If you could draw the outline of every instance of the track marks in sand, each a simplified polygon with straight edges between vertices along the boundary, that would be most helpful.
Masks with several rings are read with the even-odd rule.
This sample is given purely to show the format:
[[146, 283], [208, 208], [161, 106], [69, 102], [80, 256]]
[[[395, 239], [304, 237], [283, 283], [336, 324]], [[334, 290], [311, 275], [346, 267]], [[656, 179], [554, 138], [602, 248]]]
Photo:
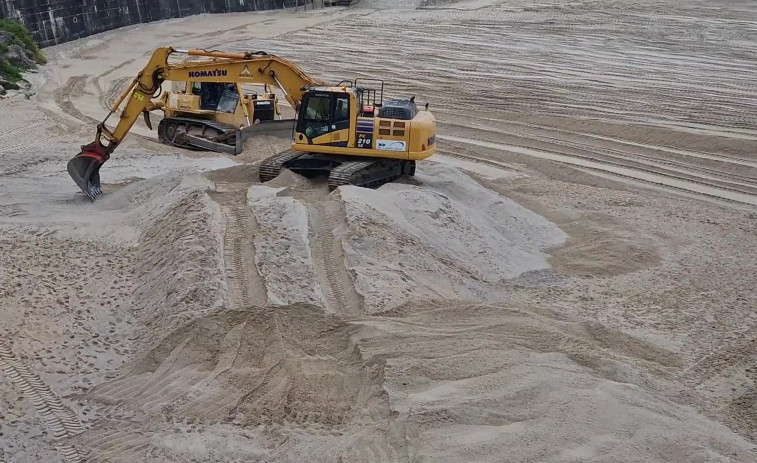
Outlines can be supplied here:
[[310, 241], [316, 271], [328, 311], [345, 314], [361, 314], [363, 310], [363, 299], [355, 289], [354, 284], [345, 265], [344, 253], [340, 240], [336, 238], [334, 231], [345, 230], [347, 226], [342, 205], [336, 201], [331, 200], [308, 204], [308, 211], [311, 236]]
[[[277, 227], [281, 220], [269, 211], [290, 207], [292, 199], [298, 210], [297, 217], [307, 216], [307, 226], [303, 221], [297, 225], [298, 233], [307, 234], [300, 247], [306, 249], [305, 265], [298, 266], [307, 268], [308, 280], [314, 280], [317, 286], [311, 284], [315, 298], [302, 301], [315, 303], [322, 306], [326, 312], [334, 314], [358, 315], [363, 313], [363, 296], [356, 290], [353, 276], [347, 268], [342, 240], [348, 228], [343, 202], [339, 199], [338, 192], [330, 193], [323, 178], [308, 180], [288, 172], [270, 183], [280, 190], [273, 194], [281, 199], [268, 201], [267, 209], [252, 205], [264, 228], [267, 221], [276, 220]], [[304, 277], [300, 274], [297, 283], [302, 282]]]
[[118, 79], [110, 83], [107, 91], [102, 94], [100, 98], [100, 103], [104, 109], [110, 110], [113, 104], [133, 78], [133, 77], [126, 76]]
[[701, 178], [684, 178], [680, 176], [631, 165], [626, 162], [621, 163], [601, 161], [595, 158], [567, 155], [520, 146], [482, 141], [463, 137], [451, 136], [439, 136], [440, 139], [487, 148], [545, 159], [567, 164], [591, 171], [621, 179], [625, 179], [663, 186], [672, 190], [679, 190], [717, 199], [755, 206], [757, 206], [757, 194], [739, 191], [724, 187], [720, 184], [707, 181]]
[[[42, 380], [39, 376], [20, 360], [4, 342], [0, 341], [0, 368], [16, 386], [31, 402], [51, 432], [55, 441], [82, 433], [83, 428], [78, 418]], [[66, 444], [56, 446], [69, 462], [82, 462], [82, 456], [76, 448]]]
[[151, 447], [152, 435], [136, 425], [113, 422], [106, 420], [77, 440], [77, 446], [90, 449], [90, 458], [86, 461], [90, 462], [111, 461], [143, 461]]
[[267, 292], [264, 280], [255, 265], [253, 236], [259, 227], [252, 211], [246, 201], [246, 191], [245, 184], [240, 184], [229, 188], [225, 191], [212, 193], [210, 197], [220, 205], [226, 226], [224, 237], [224, 258], [226, 279], [229, 287], [229, 295], [231, 308], [240, 308], [252, 306], [257, 306], [261, 307], [267, 305]]
[[85, 123], [93, 123], [98, 124], [99, 122], [81, 112], [71, 100], [72, 96], [80, 95], [85, 92], [85, 87], [87, 76], [72, 76], [60, 89], [60, 91], [55, 93], [55, 101], [64, 113], [69, 115]]
[[[231, 429], [259, 432], [270, 455], [266, 461], [304, 461], [317, 454], [319, 461], [402, 461], [397, 455], [405, 452], [404, 442], [395, 431], [402, 428], [391, 409], [382, 385], [385, 365], [382, 359], [364, 358], [361, 348], [356, 347], [354, 336], [357, 328], [336, 316], [324, 315], [323, 310], [312, 305], [294, 304], [273, 309], [251, 308], [219, 312], [197, 320], [168, 336], [132, 368], [132, 372], [121, 378], [95, 387], [84, 399], [103, 405], [104, 419], [74, 440], [78, 447], [88, 449], [97, 461], [135, 461], [147, 454], [154, 460], [173, 461], [192, 456], [192, 450], [164, 446], [164, 437], [187, 423], [201, 428], [227, 426]], [[234, 452], [233, 448], [224, 449], [216, 457], [229, 462], [223, 452]]]

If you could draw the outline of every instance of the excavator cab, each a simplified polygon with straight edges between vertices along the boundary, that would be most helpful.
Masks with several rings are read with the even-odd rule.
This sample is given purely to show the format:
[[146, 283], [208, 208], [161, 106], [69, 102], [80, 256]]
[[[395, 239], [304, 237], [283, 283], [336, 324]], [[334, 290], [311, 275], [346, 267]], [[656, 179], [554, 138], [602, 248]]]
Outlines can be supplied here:
[[335, 141], [343, 141], [346, 147], [350, 125], [350, 101], [354, 96], [346, 92], [323, 92], [310, 92], [305, 95], [301, 107], [296, 129], [298, 133], [305, 134], [310, 143], [319, 144], [329, 144]]
[[239, 102], [239, 95], [235, 84], [211, 82], [193, 82], [191, 89], [191, 94], [199, 97], [199, 110], [216, 111], [233, 114], [236, 110], [236, 107]]

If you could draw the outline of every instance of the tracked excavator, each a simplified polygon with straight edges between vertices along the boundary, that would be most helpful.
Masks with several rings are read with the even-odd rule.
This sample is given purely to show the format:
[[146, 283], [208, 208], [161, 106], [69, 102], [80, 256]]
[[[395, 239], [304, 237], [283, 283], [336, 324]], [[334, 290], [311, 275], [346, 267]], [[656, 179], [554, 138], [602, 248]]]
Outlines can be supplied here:
[[[435, 154], [436, 120], [427, 107], [419, 110], [413, 98], [383, 102], [384, 82], [370, 88], [357, 81], [344, 81], [332, 86], [309, 76], [294, 64], [280, 57], [262, 52], [250, 53], [234, 53], [193, 49], [187, 50], [162, 47], [155, 50], [149, 62], [112, 106], [105, 120], [98, 125], [94, 142], [81, 146], [81, 152], [68, 162], [67, 169], [70, 176], [91, 200], [102, 194], [99, 170], [143, 113], [147, 127], [151, 128], [150, 111], [162, 108], [165, 115], [158, 130], [161, 141], [178, 146], [239, 154], [246, 137], [265, 130], [270, 121], [251, 125], [247, 119], [256, 112], [255, 101], [276, 100], [269, 92], [261, 99], [242, 93], [240, 85], [247, 83], [279, 88], [297, 114], [296, 120], [282, 122], [291, 124], [292, 142], [291, 149], [265, 159], [259, 166], [260, 181], [265, 182], [275, 178], [284, 167], [307, 177], [328, 174], [329, 190], [348, 184], [366, 187], [375, 187], [392, 181], [402, 175], [415, 175], [415, 162]], [[166, 98], [156, 99], [165, 81], [186, 82], [184, 94], [176, 97], [186, 99], [182, 114], [166, 111]], [[219, 95], [214, 108], [202, 109], [202, 86], [216, 86]], [[232, 118], [227, 123], [218, 119], [219, 108], [226, 109], [232, 117], [244, 116], [246, 124], [238, 128]], [[121, 106], [127, 100], [114, 129], [108, 129], [106, 122]], [[169, 56], [183, 54], [200, 60], [169, 64]], [[170, 104], [169, 109], [183, 106], [178, 100]]]

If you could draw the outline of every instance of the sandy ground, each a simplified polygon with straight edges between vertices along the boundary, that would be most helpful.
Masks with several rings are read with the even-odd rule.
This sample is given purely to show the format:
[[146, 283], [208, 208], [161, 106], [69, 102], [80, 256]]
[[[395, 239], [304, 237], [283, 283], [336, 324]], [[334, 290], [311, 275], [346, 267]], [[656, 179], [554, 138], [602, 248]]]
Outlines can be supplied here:
[[[370, 462], [572, 461], [757, 462], [757, 293], [754, 288], [757, 253], [757, 169], [754, 83], [757, 8], [749, 2], [659, 1], [470, 1], [364, 1], [350, 9], [191, 17], [128, 28], [47, 49], [50, 64], [30, 77], [38, 94], [30, 100], [0, 100], [0, 440], [0, 462], [141, 461], [279, 461]], [[90, 140], [107, 107], [158, 45], [276, 52], [326, 80], [371, 76], [387, 79], [387, 96], [415, 94], [439, 119], [439, 154], [418, 167], [418, 175], [372, 191], [345, 186], [330, 194], [322, 179], [307, 180], [288, 173], [263, 186], [257, 181], [256, 162], [287, 147], [283, 140], [261, 136], [238, 157], [186, 152], [158, 144], [141, 120], [102, 171], [106, 195], [91, 204], [65, 173], [65, 162]]]

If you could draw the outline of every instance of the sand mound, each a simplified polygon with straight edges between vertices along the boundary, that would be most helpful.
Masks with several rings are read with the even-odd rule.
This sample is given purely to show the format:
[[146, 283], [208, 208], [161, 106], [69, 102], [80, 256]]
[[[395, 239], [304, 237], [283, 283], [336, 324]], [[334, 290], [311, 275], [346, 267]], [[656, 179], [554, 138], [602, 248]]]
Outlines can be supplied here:
[[56, 161], [54, 168], [47, 165], [33, 176], [23, 178], [9, 177], [0, 184], [0, 211], [7, 212], [0, 222], [0, 227], [8, 231], [21, 231], [41, 228], [55, 232], [58, 238], [92, 241], [98, 240], [127, 245], [136, 245], [143, 230], [162, 217], [187, 195], [212, 188], [213, 184], [192, 168], [181, 168], [118, 188], [104, 187], [105, 193], [94, 202], [90, 202], [65, 173], [65, 165]]
[[525, 310], [488, 306], [451, 305], [441, 302], [430, 307], [394, 311], [390, 317], [343, 320], [308, 304], [216, 313], [198, 319], [175, 331], [137, 362], [124, 377], [95, 388], [85, 399], [97, 406], [109, 405], [109, 417], [73, 441], [81, 451], [113, 457], [113, 461], [132, 461], [146, 450], [154, 458], [170, 460], [207, 455], [222, 461], [254, 455], [266, 461], [380, 462], [397, 461], [656, 461], [679, 462], [724, 460], [750, 462], [750, 445], [723, 426], [665, 398], [677, 389], [669, 380], [682, 366], [681, 360], [671, 352], [595, 324], [580, 324]]
[[[304, 458], [318, 446], [318, 455], [330, 455], [323, 461], [335, 461], [336, 456], [363, 452], [372, 446], [378, 454], [393, 455], [392, 447], [387, 441], [387, 431], [392, 418], [386, 394], [381, 387], [383, 371], [381, 363], [363, 362], [352, 336], [359, 329], [332, 317], [324, 317], [323, 311], [313, 306], [297, 305], [239, 311], [226, 311], [201, 318], [175, 331], [137, 363], [125, 377], [96, 388], [88, 396], [88, 400], [100, 404], [117, 404], [110, 413], [113, 420], [130, 415], [159, 431], [150, 444], [152, 457], [172, 455], [195, 456], [192, 452], [207, 453], [206, 445], [215, 446], [214, 438], [204, 439], [188, 449], [171, 445], [159, 435], [164, 431], [177, 437], [174, 424], [189, 422], [202, 427], [231, 423], [236, 437], [246, 434], [260, 443], [244, 442], [244, 452], [247, 457], [258, 452], [286, 460], [287, 453]], [[77, 446], [101, 456], [110, 452], [112, 445], [102, 434], [118, 433], [123, 441], [138, 444], [141, 436], [137, 430], [110, 420], [103, 420], [102, 424], [76, 440]], [[221, 460], [237, 455], [237, 445], [213, 449]], [[124, 446], [115, 461], [128, 461], [140, 447]], [[353, 449], [356, 441], [367, 445], [366, 449]], [[348, 461], [367, 461], [364, 457]], [[162, 423], [171, 423], [170, 429]]]
[[[13, 219], [3, 219], [2, 226], [21, 234], [39, 227], [56, 239], [83, 243], [82, 259], [102, 248], [101, 243], [126, 249], [133, 259], [133, 266], [127, 275], [119, 275], [120, 281], [103, 288], [104, 292], [121, 294], [123, 285], [134, 286], [128, 298], [119, 307], [130, 307], [130, 315], [139, 319], [142, 342], [141, 349], [149, 348], [153, 340], [203, 314], [222, 306], [226, 295], [222, 249], [224, 227], [219, 208], [206, 194], [214, 185], [193, 168], [177, 170], [130, 184], [115, 191], [108, 192], [93, 203], [82, 197], [50, 204], [34, 197], [15, 202], [19, 210], [16, 226]], [[100, 279], [103, 272], [99, 266], [92, 269]], [[58, 177], [38, 181], [59, 182]], [[75, 278], [69, 278], [79, 287], [82, 283]], [[10, 185], [4, 182], [0, 190]]]
[[356, 274], [356, 289], [364, 296], [367, 311], [381, 311], [401, 303], [407, 298], [428, 296], [455, 299], [497, 301], [506, 297], [497, 284], [526, 272], [549, 268], [544, 248], [561, 244], [568, 237], [554, 224], [503, 196], [484, 188], [454, 167], [433, 163], [426, 163], [419, 167], [415, 178], [421, 185], [395, 183], [385, 185], [375, 191], [350, 186], [339, 188], [344, 203], [350, 232], [343, 240], [348, 265]]

